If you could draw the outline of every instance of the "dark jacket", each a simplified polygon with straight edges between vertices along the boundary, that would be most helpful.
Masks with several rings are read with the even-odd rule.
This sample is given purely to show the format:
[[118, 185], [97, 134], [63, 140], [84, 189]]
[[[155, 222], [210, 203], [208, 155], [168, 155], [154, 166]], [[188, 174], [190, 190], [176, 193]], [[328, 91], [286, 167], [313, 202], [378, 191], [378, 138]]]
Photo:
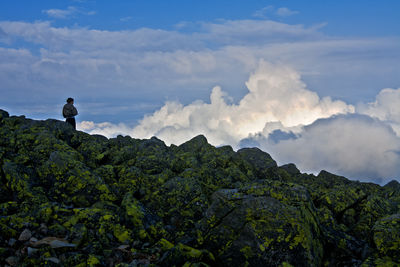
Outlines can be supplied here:
[[78, 114], [77, 110], [74, 106], [73, 104], [68, 103], [64, 105], [63, 110], [63, 117], [66, 118], [72, 118]]

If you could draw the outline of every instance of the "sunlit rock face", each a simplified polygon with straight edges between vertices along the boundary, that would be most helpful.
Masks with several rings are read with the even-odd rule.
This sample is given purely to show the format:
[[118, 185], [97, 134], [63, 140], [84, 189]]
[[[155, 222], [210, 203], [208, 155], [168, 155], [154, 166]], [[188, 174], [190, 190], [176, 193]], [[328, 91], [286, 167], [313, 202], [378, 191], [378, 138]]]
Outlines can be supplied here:
[[179, 146], [167, 146], [162, 140], [155, 138], [141, 140], [120, 136], [111, 139], [74, 130], [66, 123], [55, 120], [37, 121], [9, 115], [6, 111], [0, 111], [0, 265], [16, 266], [60, 265], [65, 266], [146, 266], [353, 266], [395, 266], [399, 264], [400, 200], [400, 185], [395, 180], [383, 187], [376, 184], [355, 182], [322, 170], [317, 176], [301, 173], [294, 164], [279, 166], [269, 154], [256, 148], [245, 148], [236, 152], [229, 146], [215, 147], [209, 144], [205, 136], [200, 135]]

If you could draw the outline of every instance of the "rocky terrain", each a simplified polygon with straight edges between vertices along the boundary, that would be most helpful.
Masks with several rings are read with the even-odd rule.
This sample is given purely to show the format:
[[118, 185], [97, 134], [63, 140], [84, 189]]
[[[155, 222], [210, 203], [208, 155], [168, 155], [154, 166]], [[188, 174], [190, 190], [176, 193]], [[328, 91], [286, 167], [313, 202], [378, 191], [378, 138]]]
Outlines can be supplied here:
[[393, 181], [384, 186], [354, 181], [323, 171], [317, 175], [301, 174], [294, 164], [280, 166], [266, 153], [256, 148], [246, 148], [235, 152], [228, 146], [216, 148], [209, 144], [204, 136], [198, 136], [179, 146], [167, 146], [159, 139], [140, 140], [121, 136], [111, 139], [74, 130], [64, 122], [55, 120], [37, 121], [10, 115], [0, 109], [0, 266], [400, 266], [400, 183]]

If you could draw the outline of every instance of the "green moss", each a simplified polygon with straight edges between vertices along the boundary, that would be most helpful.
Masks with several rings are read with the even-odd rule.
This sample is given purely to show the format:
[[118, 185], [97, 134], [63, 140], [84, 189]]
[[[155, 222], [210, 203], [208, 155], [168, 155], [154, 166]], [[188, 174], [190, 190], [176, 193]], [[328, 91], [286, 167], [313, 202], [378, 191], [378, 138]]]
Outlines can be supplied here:
[[142, 220], [144, 216], [138, 201], [134, 198], [132, 193], [127, 193], [124, 197], [122, 204], [126, 212], [126, 215], [129, 221], [136, 227], [142, 228], [143, 224]]
[[180, 251], [181, 251], [183, 255], [188, 256], [192, 258], [199, 258], [201, 257], [203, 253], [202, 251], [191, 247], [180, 243], [175, 247]]
[[251, 258], [254, 254], [250, 246], [247, 246], [243, 247], [241, 250], [240, 248], [240, 252], [242, 252], [246, 259], [249, 258]]
[[374, 264], [375, 266], [384, 267], [395, 267], [399, 266], [399, 264], [398, 262], [394, 262], [390, 257], [383, 257], [385, 258], [381, 258], [374, 260]]
[[94, 255], [89, 255], [88, 259], [87, 260], [87, 266], [95, 266], [101, 263], [99, 259]]
[[163, 238], [162, 238], [158, 243], [163, 250], [168, 250], [173, 248], [175, 246], [172, 243], [167, 240]]
[[102, 219], [107, 221], [112, 219], [114, 216], [110, 214], [107, 214], [103, 216]]
[[374, 232], [373, 238], [376, 246], [378, 250], [382, 256], [390, 256], [397, 260], [400, 260], [400, 255], [397, 253], [400, 249], [400, 214], [396, 214], [389, 216], [377, 221], [373, 228]]
[[[216, 148], [208, 144], [205, 136], [199, 136], [179, 146], [168, 146], [156, 138], [141, 140], [121, 136], [110, 139], [77, 131], [56, 120], [35, 121], [20, 117], [10, 117], [0, 110], [0, 235], [5, 246], [10, 238], [16, 239], [24, 229], [29, 228], [36, 238], [48, 236], [62, 237], [77, 245], [74, 251], [64, 251], [46, 246], [39, 251], [41, 262], [36, 258], [21, 258], [22, 266], [44, 264], [45, 258], [59, 257], [65, 266], [106, 265], [106, 259], [125, 267], [134, 259], [164, 266], [212, 266], [219, 265], [258, 266], [262, 264], [274, 266], [290, 266], [293, 261], [300, 266], [343, 264], [362, 261], [360, 254], [367, 243], [371, 254], [365, 264], [387, 266], [399, 262], [398, 221], [396, 213], [400, 212], [400, 195], [396, 182], [385, 188], [376, 185], [356, 182], [322, 171], [318, 176], [303, 174], [293, 164], [277, 167], [276, 162], [266, 153], [258, 149], [245, 149], [235, 152], [228, 146]], [[330, 251], [322, 251], [329, 246]]]
[[105, 201], [116, 201], [117, 199], [117, 197], [110, 191], [108, 186], [106, 184], [103, 184], [96, 186], [96, 189], [100, 191], [100, 200]]
[[124, 243], [127, 241], [131, 240], [131, 231], [127, 229], [123, 226], [119, 224], [116, 224], [113, 228], [113, 234], [120, 242]]

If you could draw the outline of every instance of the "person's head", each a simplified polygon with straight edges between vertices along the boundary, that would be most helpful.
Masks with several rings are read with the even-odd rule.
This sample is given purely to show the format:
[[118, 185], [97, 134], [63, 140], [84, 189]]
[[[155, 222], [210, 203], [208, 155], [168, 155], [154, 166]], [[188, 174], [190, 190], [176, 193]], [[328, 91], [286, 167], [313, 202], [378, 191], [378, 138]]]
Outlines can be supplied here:
[[73, 98], [68, 98], [67, 101], [68, 102], [66, 103], [73, 104], [74, 100]]

